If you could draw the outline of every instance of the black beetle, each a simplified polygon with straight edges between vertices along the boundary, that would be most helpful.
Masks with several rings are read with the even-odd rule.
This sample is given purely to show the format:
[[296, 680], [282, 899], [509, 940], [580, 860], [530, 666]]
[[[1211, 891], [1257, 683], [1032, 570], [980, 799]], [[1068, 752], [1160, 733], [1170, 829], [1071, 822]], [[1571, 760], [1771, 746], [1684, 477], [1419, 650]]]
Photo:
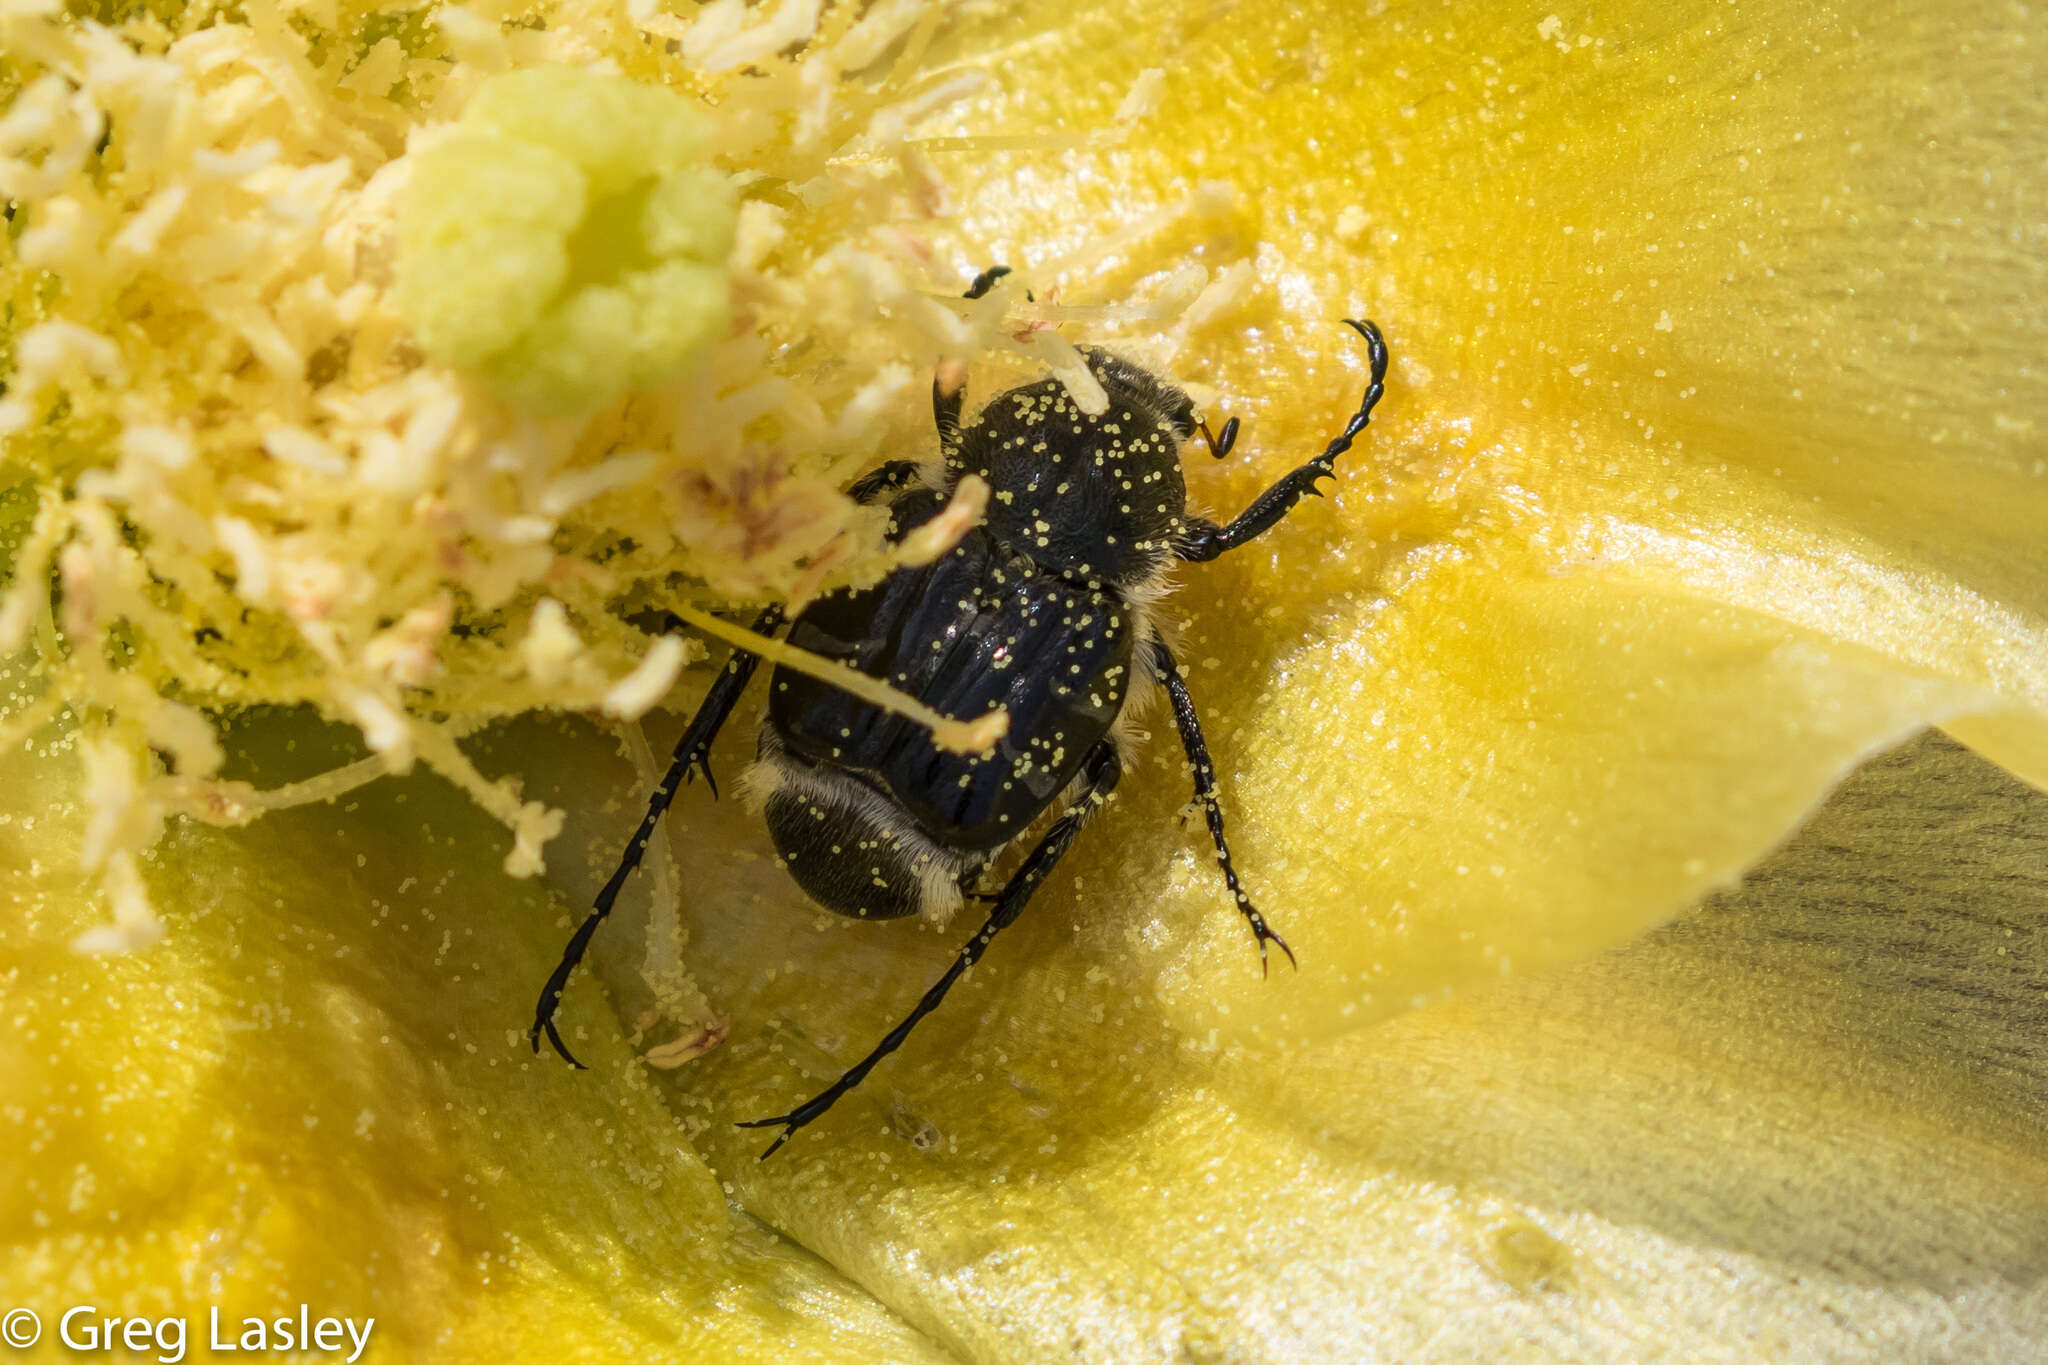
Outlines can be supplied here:
[[[932, 390], [941, 461], [890, 461], [849, 490], [858, 502], [887, 499], [897, 540], [938, 514], [961, 478], [979, 474], [993, 489], [986, 519], [930, 565], [900, 568], [872, 587], [825, 596], [796, 616], [788, 640], [885, 681], [947, 715], [970, 720], [1000, 706], [1009, 711], [1010, 731], [987, 755], [942, 751], [923, 726], [809, 677], [777, 667], [750, 783], [785, 866], [814, 902], [843, 914], [880, 918], [953, 911], [969, 895], [994, 901], [988, 919], [907, 1017], [838, 1081], [789, 1113], [740, 1125], [783, 1128], [763, 1158], [861, 1082], [907, 1035], [1020, 912], [1120, 777], [1131, 718], [1156, 683], [1166, 688], [1225, 881], [1265, 957], [1269, 942], [1293, 956], [1245, 894], [1230, 858], [1209, 754], [1186, 682], [1148, 614], [1176, 560], [1207, 561], [1258, 536], [1282, 519], [1352, 445], [1383, 393], [1389, 355], [1376, 325], [1347, 319], [1369, 346], [1370, 382], [1355, 413], [1319, 456], [1283, 477], [1226, 526], [1187, 513], [1180, 452], [1199, 433], [1219, 459], [1231, 450], [1239, 425], [1232, 417], [1213, 438], [1186, 394], [1127, 361], [1093, 348], [1082, 353], [1109, 400], [1106, 412], [1086, 415], [1057, 378], [1022, 386], [993, 398], [972, 423], [961, 425], [964, 367], [942, 362]], [[708, 749], [754, 673], [758, 658], [737, 650], [686, 729], [637, 832], [543, 990], [529, 1036], [537, 1052], [542, 1033], [573, 1064], [553, 1019], [567, 981], [681, 784], [700, 768], [709, 783]], [[984, 871], [1057, 800], [1064, 810], [992, 898], [973, 891]], [[979, 298], [1007, 269], [997, 266], [977, 277], [966, 297]], [[756, 632], [773, 633], [784, 617], [775, 607], [755, 619]]]

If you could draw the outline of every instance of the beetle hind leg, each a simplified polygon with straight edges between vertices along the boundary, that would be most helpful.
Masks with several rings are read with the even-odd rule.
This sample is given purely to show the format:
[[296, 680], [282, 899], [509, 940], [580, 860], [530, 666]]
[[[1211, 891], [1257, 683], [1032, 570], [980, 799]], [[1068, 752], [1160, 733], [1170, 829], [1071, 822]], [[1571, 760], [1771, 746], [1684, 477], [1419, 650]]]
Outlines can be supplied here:
[[1092, 751], [1084, 768], [1084, 789], [1005, 884], [986, 923], [957, 953], [955, 960], [906, 1017], [858, 1063], [820, 1093], [785, 1114], [738, 1123], [739, 1128], [782, 1128], [760, 1159], [766, 1160], [800, 1129], [822, 1116], [844, 1095], [859, 1085], [882, 1060], [899, 1048], [922, 1019], [934, 1011], [961, 976], [979, 960], [997, 933], [1014, 921], [1072, 843], [1084, 823], [1107, 798], [1121, 776], [1121, 762], [1113, 745], [1105, 741]]
[[[736, 649], [677, 743], [669, 770], [650, 796], [647, 811], [610, 878], [595, 897], [592, 908], [570, 940], [539, 998], [527, 1038], [537, 1054], [543, 1036], [563, 1059], [581, 1070], [582, 1065], [564, 1044], [555, 1020], [568, 980], [583, 959], [596, 932], [611, 912], [626, 880], [642, 860], [658, 823], [676, 794], [695, 771], [702, 771], [710, 784], [709, 749], [743, 693], [760, 660], [754, 655]], [[782, 623], [782, 608], [774, 606], [762, 612], [752, 624], [756, 633], [766, 634]]]
[[1235, 869], [1225, 835], [1224, 822], [1218, 795], [1213, 764], [1191, 695], [1175, 660], [1165, 645], [1155, 640], [1152, 646], [1155, 671], [1168, 692], [1176, 723], [1194, 777], [1195, 801], [1201, 806], [1215, 849], [1218, 864], [1241, 915], [1245, 918], [1257, 942], [1263, 974], [1268, 970], [1268, 944], [1276, 946], [1298, 970], [1298, 962], [1285, 940], [1269, 925], [1244, 890]]
[[[1190, 518], [1180, 540], [1179, 553], [1182, 560], [1208, 561], [1259, 536], [1283, 519], [1304, 495], [1320, 495], [1318, 480], [1334, 477], [1335, 460], [1347, 451], [1369, 423], [1372, 412], [1384, 394], [1389, 352], [1379, 328], [1373, 322], [1345, 319], [1346, 324], [1367, 341], [1371, 378], [1359, 405], [1340, 434], [1316, 458], [1288, 473], [1264, 492], [1242, 513], [1225, 526], [1200, 518]], [[1226, 451], [1229, 444], [1218, 438]]]

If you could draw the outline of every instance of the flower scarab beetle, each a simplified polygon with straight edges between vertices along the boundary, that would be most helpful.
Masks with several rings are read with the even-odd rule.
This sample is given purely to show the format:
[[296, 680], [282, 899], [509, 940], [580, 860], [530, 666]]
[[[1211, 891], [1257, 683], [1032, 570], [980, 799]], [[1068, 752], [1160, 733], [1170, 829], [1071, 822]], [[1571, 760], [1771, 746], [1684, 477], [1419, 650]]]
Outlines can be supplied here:
[[[989, 917], [909, 1015], [834, 1084], [788, 1113], [740, 1125], [783, 1128], [763, 1157], [827, 1110], [898, 1046], [1023, 908], [1118, 781], [1132, 738], [1131, 722], [1157, 686], [1166, 690], [1223, 876], [1265, 959], [1269, 942], [1293, 956], [1249, 899], [1231, 861], [1208, 747], [1180, 668], [1149, 614], [1177, 560], [1207, 561], [1268, 531], [1326, 476], [1366, 425], [1383, 392], [1388, 353], [1376, 325], [1347, 320], [1369, 346], [1370, 381], [1355, 412], [1320, 455], [1284, 476], [1227, 525], [1188, 514], [1181, 453], [1199, 432], [1219, 458], [1230, 452], [1239, 424], [1233, 417], [1212, 440], [1187, 394], [1125, 360], [1092, 348], [1082, 354], [1109, 402], [1101, 414], [1085, 414], [1057, 378], [1005, 391], [962, 425], [963, 367], [942, 362], [933, 386], [939, 460], [889, 462], [857, 481], [850, 494], [862, 503], [887, 499], [896, 540], [937, 516], [962, 478], [978, 474], [992, 489], [987, 518], [931, 563], [898, 569], [873, 587], [828, 595], [796, 615], [789, 641], [884, 681], [949, 717], [974, 718], [1002, 706], [1011, 718], [1007, 734], [986, 754], [947, 753], [920, 723], [780, 666], [771, 674], [769, 707], [748, 781], [784, 866], [811, 899], [836, 913], [871, 918], [950, 914], [969, 896], [993, 902]], [[638, 831], [543, 991], [529, 1035], [537, 1051], [542, 1034], [573, 1064], [553, 1020], [564, 987], [680, 785], [707, 762], [708, 749], [756, 670], [757, 657], [737, 651], [686, 728]], [[984, 873], [1055, 804], [1061, 812], [992, 896], [979, 890]], [[977, 277], [967, 297], [979, 297], [1007, 270], [997, 266]], [[775, 607], [753, 623], [765, 635], [783, 624]]]

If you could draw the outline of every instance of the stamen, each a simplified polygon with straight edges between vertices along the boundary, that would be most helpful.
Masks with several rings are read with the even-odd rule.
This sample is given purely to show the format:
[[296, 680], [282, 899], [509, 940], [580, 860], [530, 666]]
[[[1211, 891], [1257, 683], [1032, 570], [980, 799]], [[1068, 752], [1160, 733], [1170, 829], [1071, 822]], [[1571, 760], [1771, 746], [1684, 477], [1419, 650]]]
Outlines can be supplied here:
[[950, 718], [885, 683], [849, 667], [783, 641], [771, 639], [691, 607], [678, 604], [674, 614], [692, 626], [773, 663], [827, 683], [872, 704], [928, 727], [939, 748], [961, 754], [986, 754], [1009, 732], [1008, 712], [1000, 707], [970, 721]]

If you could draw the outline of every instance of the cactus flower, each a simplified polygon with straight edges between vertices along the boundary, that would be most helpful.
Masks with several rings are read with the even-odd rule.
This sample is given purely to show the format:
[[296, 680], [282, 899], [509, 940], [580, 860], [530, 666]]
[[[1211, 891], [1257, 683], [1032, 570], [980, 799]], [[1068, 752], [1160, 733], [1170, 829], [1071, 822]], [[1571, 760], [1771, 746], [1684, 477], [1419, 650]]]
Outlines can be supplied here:
[[[0, 854], [11, 875], [0, 931], [0, 1284], [37, 1313], [374, 1315], [370, 1359], [1264, 1360], [2023, 1359], [2048, 1351], [2048, 918], [2048, 600], [2039, 19], [1976, 3], [1857, 16], [1792, 3], [1464, 11], [1426, 3], [743, 6], [546, 0], [536, 11], [98, 7], [99, 22], [0, 0], [6, 464]], [[1342, 316], [1375, 317], [1396, 355], [1385, 403], [1324, 499], [1168, 600], [1217, 757], [1239, 870], [1302, 964], [1266, 976], [1184, 806], [1188, 776], [1162, 727], [1066, 864], [909, 1046], [770, 1161], [734, 1126], [812, 1093], [906, 1011], [968, 930], [843, 922], [803, 905], [743, 804], [691, 787], [561, 1016], [585, 1073], [526, 1050], [532, 998], [638, 815], [647, 769], [712, 673], [640, 633], [665, 605], [798, 597], [880, 571], [874, 524], [832, 491], [883, 456], [930, 451], [922, 384], [937, 355], [973, 352], [972, 402], [1090, 342], [1127, 347], [1244, 428], [1228, 462], [1189, 454], [1190, 495], [1227, 513], [1327, 438], [1359, 383]], [[952, 296], [996, 260], [1026, 284], [974, 310]], [[712, 758], [723, 778], [752, 755], [745, 710]]]

